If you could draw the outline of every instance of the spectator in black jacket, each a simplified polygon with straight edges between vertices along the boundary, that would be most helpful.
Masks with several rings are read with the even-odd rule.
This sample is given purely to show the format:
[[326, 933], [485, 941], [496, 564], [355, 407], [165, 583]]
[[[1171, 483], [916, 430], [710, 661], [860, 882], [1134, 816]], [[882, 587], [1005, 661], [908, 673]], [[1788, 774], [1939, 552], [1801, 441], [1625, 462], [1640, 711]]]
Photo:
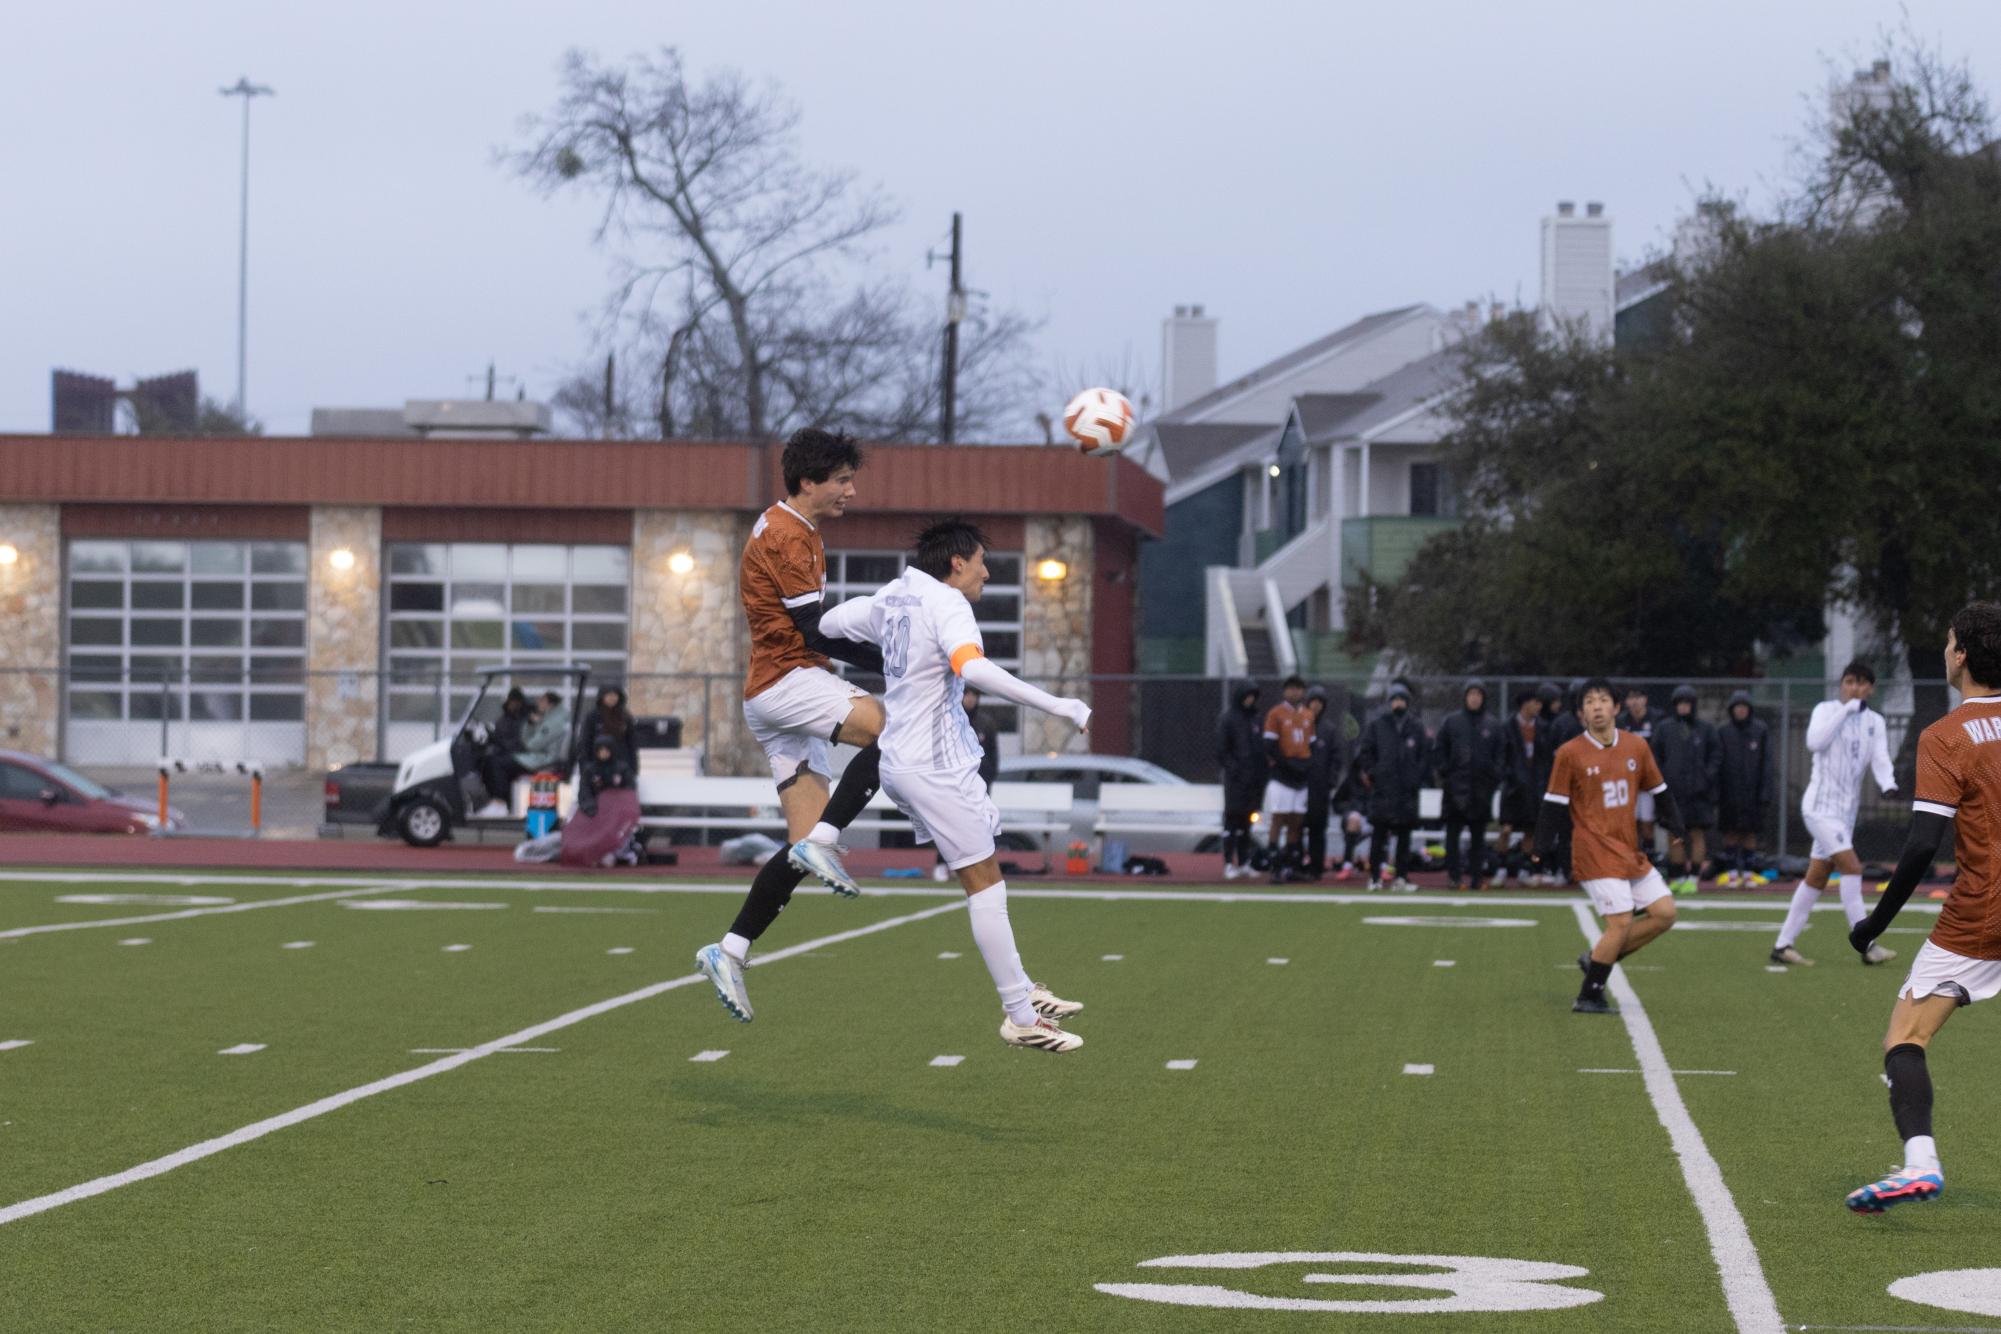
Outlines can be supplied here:
[[1741, 689], [1730, 696], [1726, 722], [1718, 730], [1719, 754], [1718, 805], [1723, 848], [1720, 860], [1727, 865], [1718, 882], [1727, 887], [1748, 887], [1756, 883], [1752, 864], [1766, 804], [1774, 793], [1768, 724], [1755, 717], [1750, 695]]
[[609, 741], [619, 752], [619, 760], [636, 775], [638, 770], [637, 727], [627, 704], [626, 693], [620, 684], [607, 682], [600, 687], [595, 708], [587, 714], [579, 731], [579, 754], [586, 756], [592, 755], [601, 741]]
[[[1569, 741], [1583, 734], [1585, 729], [1578, 712], [1584, 682], [1583, 678], [1573, 678], [1560, 698], [1550, 719], [1549, 734], [1552, 755]], [[1571, 824], [1563, 821], [1554, 847], [1540, 850], [1546, 883], [1566, 884], [1570, 880]]]
[[1698, 692], [1686, 684], [1677, 687], [1672, 696], [1672, 713], [1655, 727], [1651, 743], [1663, 777], [1683, 814], [1688, 830], [1686, 847], [1669, 846], [1670, 886], [1679, 894], [1695, 893], [1706, 858], [1708, 832], [1715, 827], [1720, 764], [1720, 747], [1716, 727], [1697, 716]]
[[481, 817], [500, 817], [508, 814], [513, 780], [529, 772], [516, 757], [524, 748], [524, 735], [530, 716], [529, 700], [519, 686], [510, 689], [505, 697], [479, 761], [481, 780], [489, 801], [477, 814]]
[[[1624, 706], [1615, 717], [1615, 729], [1630, 732], [1651, 745], [1656, 718], [1650, 713], [1648, 696], [1643, 686], [1633, 685], [1626, 688]], [[1652, 793], [1640, 792], [1634, 798], [1640, 851], [1651, 860], [1655, 850], [1656, 837], [1655, 802]]]
[[1473, 679], [1464, 685], [1462, 708], [1447, 717], [1439, 727], [1434, 747], [1434, 764], [1442, 786], [1446, 874], [1452, 889], [1466, 890], [1469, 877], [1463, 873], [1459, 842], [1462, 834], [1470, 834], [1470, 878], [1476, 891], [1487, 888], [1485, 832], [1496, 792], [1502, 780], [1507, 754], [1504, 727], [1487, 715], [1485, 683]]
[[[1399, 681], [1390, 687], [1388, 707], [1371, 719], [1362, 734], [1356, 760], [1356, 772], [1367, 794], [1372, 832], [1371, 852], [1377, 878], [1384, 887], [1407, 893], [1414, 888], [1409, 881], [1411, 835], [1419, 816], [1419, 796], [1430, 768], [1430, 744], [1422, 727], [1410, 713], [1411, 695], [1408, 687]], [[1395, 851], [1387, 856], [1389, 844]]]
[[1230, 703], [1221, 714], [1216, 727], [1216, 752], [1224, 798], [1223, 853], [1225, 879], [1253, 873], [1252, 860], [1254, 845], [1250, 827], [1259, 810], [1268, 778], [1268, 764], [1265, 755], [1257, 684], [1248, 680], [1233, 683]]
[[[1516, 696], [1514, 714], [1502, 725], [1505, 762], [1496, 853], [1502, 864], [1497, 881], [1505, 884], [1512, 865], [1527, 882], [1529, 864], [1534, 855], [1534, 835], [1553, 760], [1539, 692], [1523, 689]], [[1518, 829], [1522, 835], [1519, 857], [1510, 852], [1511, 834]]]
[[[1301, 875], [1308, 880], [1318, 881], [1325, 872], [1327, 827], [1333, 812], [1334, 795], [1344, 784], [1351, 761], [1351, 745], [1345, 730], [1346, 716], [1328, 712], [1329, 694], [1324, 686], [1316, 684], [1306, 693], [1306, 707], [1313, 721], [1312, 754], [1308, 764], [1307, 805], [1305, 832], [1306, 859]], [[1344, 861], [1346, 839], [1344, 830]]]

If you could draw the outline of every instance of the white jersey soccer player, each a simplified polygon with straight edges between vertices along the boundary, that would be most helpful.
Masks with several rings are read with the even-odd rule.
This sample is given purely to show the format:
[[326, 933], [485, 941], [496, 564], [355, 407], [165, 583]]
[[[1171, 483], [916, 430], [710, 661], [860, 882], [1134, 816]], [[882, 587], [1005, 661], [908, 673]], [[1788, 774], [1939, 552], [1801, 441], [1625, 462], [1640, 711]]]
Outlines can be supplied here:
[[887, 723], [880, 739], [882, 789], [910, 819], [918, 842], [932, 842], [967, 892], [971, 931], [1003, 1003], [1002, 1039], [1013, 1045], [1065, 1053], [1081, 1047], [1082, 1039], [1054, 1022], [1083, 1008], [1036, 985], [1021, 966], [1007, 912], [1006, 886], [995, 856], [999, 814], [978, 771], [983, 750], [961, 703], [965, 686], [1071, 720], [1081, 732], [1086, 728], [1091, 710], [1079, 700], [1058, 698], [1025, 683], [987, 659], [972, 608], [987, 582], [984, 536], [969, 522], [947, 521], [928, 527], [917, 539], [913, 566], [873, 594], [845, 602], [822, 615], [821, 630], [830, 635], [876, 643], [883, 653]]
[[[1795, 888], [1792, 904], [1769, 957], [1774, 964], [1805, 965], [1811, 963], [1795, 947], [1820, 893], [1826, 888], [1831, 870], [1839, 872], [1840, 900], [1850, 928], [1865, 917], [1860, 862], [1853, 850], [1853, 835], [1865, 771], [1872, 772], [1879, 789], [1887, 795], [1896, 789], [1887, 740], [1887, 728], [1882, 715], [1866, 707], [1875, 685], [1873, 669], [1858, 660], [1843, 669], [1839, 698], [1815, 705], [1806, 733], [1806, 745], [1812, 757], [1811, 777], [1802, 799], [1801, 816], [1813, 840], [1807, 874]], [[1872, 943], [1863, 961], [1874, 965], [1894, 958], [1896, 952]]]

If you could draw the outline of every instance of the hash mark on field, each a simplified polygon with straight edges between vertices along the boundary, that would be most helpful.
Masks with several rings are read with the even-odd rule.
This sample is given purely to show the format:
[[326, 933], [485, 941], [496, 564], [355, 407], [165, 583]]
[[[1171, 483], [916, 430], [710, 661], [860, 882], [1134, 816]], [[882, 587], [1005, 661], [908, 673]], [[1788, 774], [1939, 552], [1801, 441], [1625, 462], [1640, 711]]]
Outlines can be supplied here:
[[10, 1039], [12, 1040], [0, 1040], [0, 1051], [19, 1049], [33, 1044], [33, 1040]]
[[624, 946], [608, 948], [606, 952], [609, 955], [628, 955], [635, 952], [634, 947]]
[[1289, 958], [1281, 957], [1271, 957], [1266, 959], [1267, 965], [1283, 966], [1289, 964]]
[[530, 910], [535, 913], [552, 914], [635, 914], [657, 913], [658, 909], [626, 907], [568, 906], [535, 906]]
[[1456, 961], [1452, 960], [1434, 960], [1434, 967], [1441, 968], [1450, 968], [1456, 966]]
[[116, 943], [122, 946], [142, 946], [152, 943], [151, 938], [145, 938], [130, 938], [122, 939]]
[[1769, 973], [1784, 973], [1788, 971], [1787, 965], [1768, 964], [1764, 969]]
[[960, 1064], [965, 1059], [963, 1055], [940, 1055], [931, 1059], [928, 1064], [932, 1067], [954, 1067]]
[[729, 1054], [728, 1049], [713, 1049], [702, 1051], [689, 1058], [691, 1063], [696, 1062], [713, 1062], [721, 1060]]
[[1167, 1061], [1165, 1068], [1172, 1070], [1191, 1070], [1196, 1067], [1197, 1061], [1193, 1059], [1176, 1059]]
[[471, 950], [474, 947], [470, 944], [457, 943], [459, 944], [449, 944], [441, 948], [443, 952], [463, 952]]
[[253, 1054], [266, 1049], [267, 1044], [255, 1043], [242, 1043], [234, 1046], [219, 1050], [217, 1054], [228, 1056]]
[[1435, 1068], [1433, 1064], [1406, 1063], [1403, 1067], [1402, 1073], [1406, 1075], [1427, 1076], [1434, 1074]]
[[1117, 961], [1121, 961], [1126, 957], [1122, 954], [1106, 954], [1102, 956], [1102, 961], [1112, 962]]
[[960, 952], [945, 951], [938, 954], [937, 958], [941, 960], [954, 960], [962, 957]]
[[283, 944], [281, 948], [289, 950], [295, 950], [308, 949], [314, 947], [315, 942], [311, 941], [294, 941]]

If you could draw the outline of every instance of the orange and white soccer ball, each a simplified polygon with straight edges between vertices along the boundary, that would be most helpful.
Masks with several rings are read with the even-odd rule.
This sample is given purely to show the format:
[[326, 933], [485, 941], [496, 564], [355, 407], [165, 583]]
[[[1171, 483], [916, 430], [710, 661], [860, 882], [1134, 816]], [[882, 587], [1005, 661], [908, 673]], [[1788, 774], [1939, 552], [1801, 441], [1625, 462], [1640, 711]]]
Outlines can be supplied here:
[[1118, 452], [1130, 441], [1136, 424], [1133, 408], [1125, 396], [1114, 390], [1100, 387], [1088, 389], [1075, 396], [1064, 410], [1063, 421], [1066, 430], [1078, 443], [1086, 455], [1108, 455]]

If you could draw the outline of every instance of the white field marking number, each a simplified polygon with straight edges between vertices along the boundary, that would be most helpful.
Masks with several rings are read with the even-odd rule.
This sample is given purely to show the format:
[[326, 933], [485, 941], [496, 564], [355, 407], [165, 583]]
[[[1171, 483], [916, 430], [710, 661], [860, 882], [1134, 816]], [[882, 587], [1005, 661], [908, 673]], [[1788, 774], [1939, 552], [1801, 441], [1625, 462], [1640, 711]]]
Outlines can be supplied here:
[[[1429, 1295], [1408, 1300], [1362, 1300], [1275, 1296], [1206, 1283], [1096, 1284], [1096, 1290], [1110, 1295], [1174, 1305], [1221, 1308], [1356, 1313], [1438, 1314], [1468, 1312], [1516, 1312], [1566, 1309], [1602, 1301], [1605, 1294], [1559, 1282], [1588, 1276], [1588, 1269], [1544, 1262], [1461, 1256], [1395, 1255], [1359, 1252], [1248, 1252], [1163, 1257], [1141, 1262], [1139, 1268], [1230, 1270], [1252, 1270], [1277, 1265], [1341, 1264], [1372, 1267], [1366, 1271], [1302, 1274], [1299, 1282], [1417, 1289]], [[1423, 1267], [1446, 1272], [1384, 1272], [1388, 1267]]]

